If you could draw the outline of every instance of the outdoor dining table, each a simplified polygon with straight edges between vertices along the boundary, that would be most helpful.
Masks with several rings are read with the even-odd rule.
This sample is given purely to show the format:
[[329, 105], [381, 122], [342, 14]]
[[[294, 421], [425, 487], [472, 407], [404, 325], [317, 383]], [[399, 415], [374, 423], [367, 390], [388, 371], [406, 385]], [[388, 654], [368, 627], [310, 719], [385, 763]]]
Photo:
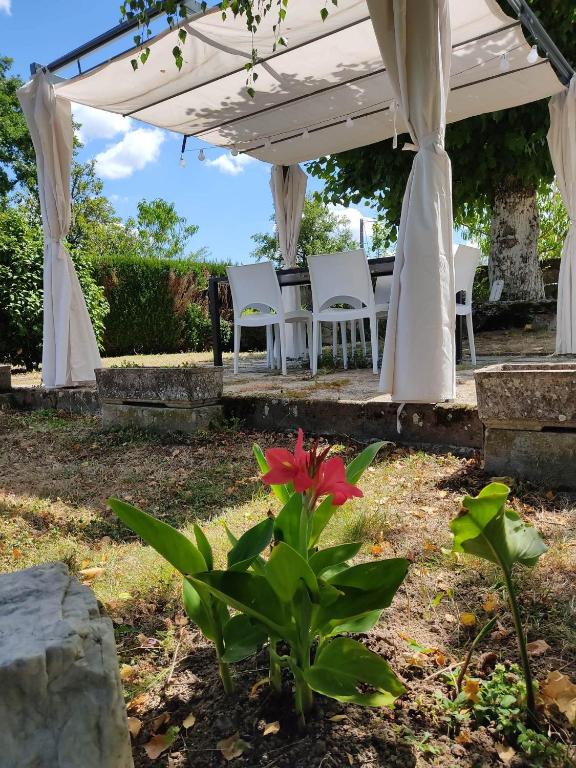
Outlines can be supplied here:
[[[210, 276], [208, 289], [209, 295], [209, 308], [212, 327], [213, 349], [213, 361], [215, 366], [222, 366], [221, 320], [221, 311], [219, 287], [222, 283], [228, 284], [228, 278], [224, 276]], [[281, 287], [310, 285], [310, 276], [307, 268], [290, 268], [277, 270], [278, 281]], [[373, 278], [392, 275], [394, 267], [394, 256], [368, 259], [371, 274]], [[457, 362], [461, 361], [461, 324], [457, 318], [456, 329], [456, 353]]]

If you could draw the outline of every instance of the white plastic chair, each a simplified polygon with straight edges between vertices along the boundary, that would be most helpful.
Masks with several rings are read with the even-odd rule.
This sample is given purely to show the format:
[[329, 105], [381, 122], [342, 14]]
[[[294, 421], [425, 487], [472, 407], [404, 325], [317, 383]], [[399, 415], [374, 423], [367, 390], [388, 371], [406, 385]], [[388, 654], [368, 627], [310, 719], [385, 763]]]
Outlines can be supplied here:
[[[371, 337], [372, 365], [374, 374], [378, 373], [377, 311], [381, 309], [376, 306], [369, 267], [365, 253], [362, 249], [339, 253], [317, 255], [309, 257], [308, 264], [311, 283], [313, 307], [312, 320], [312, 374], [317, 374], [318, 356], [318, 343], [322, 322], [343, 323], [369, 318]], [[339, 308], [335, 304], [348, 304], [351, 308]], [[347, 354], [344, 350], [344, 367], [347, 367]], [[343, 334], [344, 343], [346, 334], [344, 327]]]
[[[308, 333], [308, 352], [310, 356], [310, 341], [312, 334], [312, 314], [306, 310], [285, 311], [280, 287], [272, 262], [265, 262], [250, 265], [226, 267], [232, 296], [234, 320], [234, 374], [238, 374], [238, 365], [242, 327], [266, 327], [268, 364], [270, 365], [274, 347], [272, 331], [276, 325], [278, 332], [282, 374], [287, 374], [285, 322], [305, 322]], [[247, 314], [247, 309], [254, 310]]]
[[459, 244], [454, 255], [455, 269], [455, 292], [465, 292], [465, 299], [464, 303], [456, 303], [456, 315], [465, 316], [472, 364], [476, 366], [476, 357], [473, 326], [472, 307], [473, 285], [476, 270], [480, 262], [481, 254], [480, 249], [469, 245]]

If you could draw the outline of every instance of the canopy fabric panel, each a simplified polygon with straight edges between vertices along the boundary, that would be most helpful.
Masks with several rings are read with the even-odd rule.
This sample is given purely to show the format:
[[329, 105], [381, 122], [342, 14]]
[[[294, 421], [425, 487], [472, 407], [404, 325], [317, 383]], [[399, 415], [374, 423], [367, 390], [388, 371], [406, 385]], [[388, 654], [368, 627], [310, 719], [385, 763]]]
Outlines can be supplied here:
[[576, 354], [576, 348], [576, 74], [571, 80], [569, 88], [552, 98], [549, 105], [550, 115], [550, 127], [548, 135], [548, 143], [559, 189], [570, 217], [570, 228], [563, 247], [558, 286], [556, 353], [561, 354]]
[[52, 86], [43, 72], [39, 72], [32, 81], [18, 91], [18, 97], [22, 106], [32, 138], [37, 159], [38, 187], [44, 234], [43, 321], [42, 383], [47, 388], [71, 386], [96, 379], [94, 369], [102, 366], [95, 336], [75, 269], [64, 242], [71, 225], [71, 204], [70, 181], [73, 146], [73, 129], [70, 102], [56, 97]]
[[[292, 0], [283, 31], [289, 45], [274, 52], [273, 14], [264, 20], [253, 41], [243, 18], [222, 20], [214, 10], [183, 24], [189, 34], [184, 47], [184, 64], [180, 72], [176, 69], [171, 52], [176, 42], [175, 31], [166, 31], [151, 42], [149, 62], [133, 73], [130, 61], [134, 54], [125, 53], [91, 71], [56, 86], [59, 95], [79, 103], [133, 117], [159, 127], [197, 137], [218, 146], [236, 149], [273, 164], [289, 165], [380, 141], [394, 135], [394, 121], [390, 106], [394, 99], [394, 89], [384, 66], [366, 0], [339, 0], [338, 6], [331, 6], [328, 18], [323, 23], [319, 14], [320, 4], [306, 0]], [[504, 14], [494, 0], [450, 0], [451, 28], [451, 73], [446, 122], [454, 122], [475, 115], [528, 103], [561, 92], [562, 86], [546, 59], [529, 65], [526, 58], [530, 49], [518, 21]], [[264, 62], [258, 66], [257, 94], [253, 100], [247, 95], [245, 63], [250, 60], [253, 44]], [[508, 56], [509, 70], [503, 73], [499, 64], [504, 53]], [[399, 119], [398, 132], [408, 129]]]
[[450, 21], [448, 0], [429, 0], [423, 5], [420, 0], [368, 0], [374, 26], [399, 106], [417, 150], [404, 195], [397, 245], [380, 383], [381, 389], [398, 402], [438, 402], [455, 399], [455, 354], [454, 345], [455, 311], [454, 272], [452, 248], [452, 215], [451, 164], [444, 147], [446, 108], [452, 58], [450, 54]]

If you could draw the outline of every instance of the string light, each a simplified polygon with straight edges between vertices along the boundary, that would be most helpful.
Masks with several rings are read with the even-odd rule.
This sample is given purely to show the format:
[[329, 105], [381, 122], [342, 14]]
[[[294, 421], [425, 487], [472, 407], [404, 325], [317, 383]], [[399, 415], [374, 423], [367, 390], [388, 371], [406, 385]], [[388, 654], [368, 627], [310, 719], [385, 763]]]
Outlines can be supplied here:
[[527, 61], [531, 64], [535, 64], [538, 60], [539, 56], [537, 44], [533, 45], [530, 51], [527, 56]]
[[354, 123], [353, 119], [352, 117], [348, 117], [346, 120], [346, 127], [348, 128], [352, 128]]
[[308, 140], [310, 135], [309, 132], [308, 128], [305, 128], [302, 134], [302, 138], [306, 140]]
[[509, 53], [505, 52], [500, 56], [499, 68], [501, 72], [508, 72], [510, 69], [510, 63], [508, 58], [508, 54]]
[[181, 154], [179, 162], [179, 166], [182, 168], [185, 168], [186, 166], [186, 162], [183, 154]]
[[270, 138], [266, 138], [264, 141], [264, 144], [265, 148], [269, 149], [271, 146], [271, 142]]
[[233, 146], [230, 151], [231, 155], [234, 157], [238, 156], [239, 154], [239, 150], [234, 146]]
[[202, 162], [205, 160], [205, 153], [203, 148], [202, 147], [199, 151], [198, 155], [198, 159], [201, 163]]

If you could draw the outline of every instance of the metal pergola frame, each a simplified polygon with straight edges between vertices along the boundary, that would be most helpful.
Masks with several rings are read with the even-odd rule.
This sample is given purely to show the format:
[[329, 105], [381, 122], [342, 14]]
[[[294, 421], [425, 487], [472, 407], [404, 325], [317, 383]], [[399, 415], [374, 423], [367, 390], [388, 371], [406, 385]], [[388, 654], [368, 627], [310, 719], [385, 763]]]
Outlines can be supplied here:
[[[522, 25], [538, 46], [546, 55], [561, 82], [567, 87], [575, 71], [548, 33], [533, 10], [529, 6], [526, 0], [505, 0]], [[40, 68], [53, 74], [71, 64], [76, 63], [81, 73], [80, 63], [82, 58], [110, 44], [138, 27], [139, 23], [137, 19], [128, 19], [89, 41], [56, 59], [47, 65], [41, 65], [35, 62], [30, 65], [30, 69], [32, 76]], [[186, 4], [190, 7], [193, 12], [187, 19], [189, 21], [213, 10], [204, 11], [200, 10], [200, 3], [195, 0], [187, 0]], [[151, 10], [149, 14], [150, 20], [163, 15], [164, 11], [159, 3], [156, 8]], [[113, 58], [139, 49], [141, 46], [132, 46]], [[104, 61], [96, 67], [108, 62]]]

